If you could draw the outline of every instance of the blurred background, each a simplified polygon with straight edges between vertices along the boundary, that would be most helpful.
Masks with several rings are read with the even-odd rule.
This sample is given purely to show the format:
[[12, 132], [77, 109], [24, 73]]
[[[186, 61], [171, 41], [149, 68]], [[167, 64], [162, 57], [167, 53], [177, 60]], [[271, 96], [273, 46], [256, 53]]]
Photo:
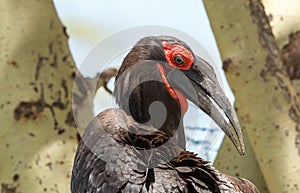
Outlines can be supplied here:
[[[134, 27], [148, 25], [163, 26], [175, 29], [184, 32], [199, 42], [209, 54], [212, 60], [210, 62], [218, 71], [219, 80], [231, 102], [233, 103], [234, 99], [221, 68], [222, 65], [217, 46], [202, 1], [196, 0], [183, 1], [181, 0], [166, 0], [162, 1], [158, 0], [147, 1], [141, 0], [127, 0], [126, 2], [121, 0], [110, 1], [100, 0], [89, 0], [85, 1], [73, 0], [63, 0], [65, 1], [54, 0], [55, 7], [62, 22], [67, 28], [67, 32], [69, 36], [69, 43], [72, 54], [76, 64], [79, 68], [84, 62], [85, 58], [94, 47], [113, 34], [118, 31]], [[184, 120], [187, 143], [187, 149], [197, 153], [206, 160], [213, 162], [216, 156], [223, 139], [224, 134], [212, 120], [202, 112], [189, 103], [189, 110]], [[102, 88], [98, 90], [94, 103], [95, 108], [94, 110], [96, 114], [107, 108], [114, 106], [113, 98]], [[119, 66], [127, 51], [117, 56], [113, 61], [113, 66]], [[113, 90], [114, 81], [111, 80], [108, 86]], [[84, 72], [88, 75], [96, 73], [92, 68], [89, 72]], [[103, 71], [103, 66], [99, 65], [99, 72]], [[159, 34], [162, 35], [170, 35], [168, 34]], [[136, 43], [133, 41], [132, 46]]]

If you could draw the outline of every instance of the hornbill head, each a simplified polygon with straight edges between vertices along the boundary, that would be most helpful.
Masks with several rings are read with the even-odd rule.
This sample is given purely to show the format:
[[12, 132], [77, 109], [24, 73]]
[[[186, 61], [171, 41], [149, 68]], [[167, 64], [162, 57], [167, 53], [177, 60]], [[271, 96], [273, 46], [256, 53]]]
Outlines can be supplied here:
[[[240, 125], [235, 112], [217, 80], [216, 75], [212, 67], [203, 59], [195, 55], [187, 44], [177, 38], [169, 36], [150, 36], [142, 39], [133, 47], [124, 60], [116, 78], [116, 84], [114, 93], [117, 101], [124, 109], [124, 100], [128, 100], [134, 92], [138, 93], [134, 99], [134, 103], [146, 103], [140, 98], [151, 98], [151, 96], [166, 97], [176, 102], [180, 108], [181, 115], [185, 113], [187, 109], [187, 105], [186, 98], [193, 103], [212, 118], [232, 141], [240, 154], [244, 154], [244, 145]], [[163, 90], [159, 90], [158, 87], [147, 86], [147, 90], [131, 88], [138, 86], [134, 83], [143, 80], [147, 82], [149, 76], [155, 77], [155, 79], [160, 80]], [[139, 118], [136, 108], [141, 106], [134, 106], [133, 118], [141, 122], [144, 120]], [[219, 108], [222, 110], [232, 126], [231, 128], [223, 115], [219, 110]], [[168, 107], [174, 108], [174, 104]]]

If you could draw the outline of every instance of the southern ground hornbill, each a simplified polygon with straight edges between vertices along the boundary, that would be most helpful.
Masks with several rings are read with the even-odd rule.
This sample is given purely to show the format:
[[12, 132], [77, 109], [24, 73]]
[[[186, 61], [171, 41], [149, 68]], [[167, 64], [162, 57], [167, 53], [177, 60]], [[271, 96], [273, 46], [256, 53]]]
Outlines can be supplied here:
[[[114, 94], [121, 109], [109, 109], [102, 112], [89, 124], [78, 147], [72, 172], [71, 187], [72, 193], [113, 193], [130, 192], [134, 193], [147, 192], [229, 192], [238, 193], [259, 192], [253, 184], [245, 179], [228, 176], [217, 171], [206, 162], [193, 153], [185, 151], [185, 145], [183, 125], [183, 117], [187, 109], [187, 99], [196, 105], [211, 117], [223, 130], [241, 154], [245, 153], [240, 126], [234, 110], [228, 101], [218, 82], [212, 67], [200, 57], [195, 56], [189, 46], [179, 39], [168, 36], [144, 37], [135, 45], [125, 58], [116, 78]], [[220, 112], [218, 107], [222, 110], [234, 128], [233, 132]]]

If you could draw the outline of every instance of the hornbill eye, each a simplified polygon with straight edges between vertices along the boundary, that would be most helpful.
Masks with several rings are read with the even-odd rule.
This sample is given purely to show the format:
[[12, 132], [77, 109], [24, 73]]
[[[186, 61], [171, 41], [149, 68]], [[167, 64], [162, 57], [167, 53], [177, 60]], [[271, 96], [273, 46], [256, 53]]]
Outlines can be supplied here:
[[175, 55], [173, 58], [174, 63], [178, 65], [184, 64], [185, 62], [184, 58], [183, 57], [179, 55]]

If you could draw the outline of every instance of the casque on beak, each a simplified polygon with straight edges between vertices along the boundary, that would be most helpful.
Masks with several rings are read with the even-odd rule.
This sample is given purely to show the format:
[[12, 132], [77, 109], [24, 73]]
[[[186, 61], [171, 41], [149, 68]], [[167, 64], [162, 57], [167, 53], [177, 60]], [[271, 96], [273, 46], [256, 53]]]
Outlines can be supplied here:
[[[233, 108], [225, 94], [221, 88], [218, 82], [214, 71], [212, 67], [203, 59], [197, 56], [193, 65], [189, 70], [182, 70], [175, 69], [168, 73], [167, 77], [168, 81], [172, 87], [177, 89], [181, 91], [186, 97], [186, 98], [192, 102], [212, 118], [220, 127], [231, 140], [240, 154], [243, 155], [245, 150], [244, 149], [244, 144], [240, 125], [234, 109]], [[229, 120], [234, 130], [234, 133], [224, 117], [218, 109], [217, 106], [224, 112], [226, 116]]]

